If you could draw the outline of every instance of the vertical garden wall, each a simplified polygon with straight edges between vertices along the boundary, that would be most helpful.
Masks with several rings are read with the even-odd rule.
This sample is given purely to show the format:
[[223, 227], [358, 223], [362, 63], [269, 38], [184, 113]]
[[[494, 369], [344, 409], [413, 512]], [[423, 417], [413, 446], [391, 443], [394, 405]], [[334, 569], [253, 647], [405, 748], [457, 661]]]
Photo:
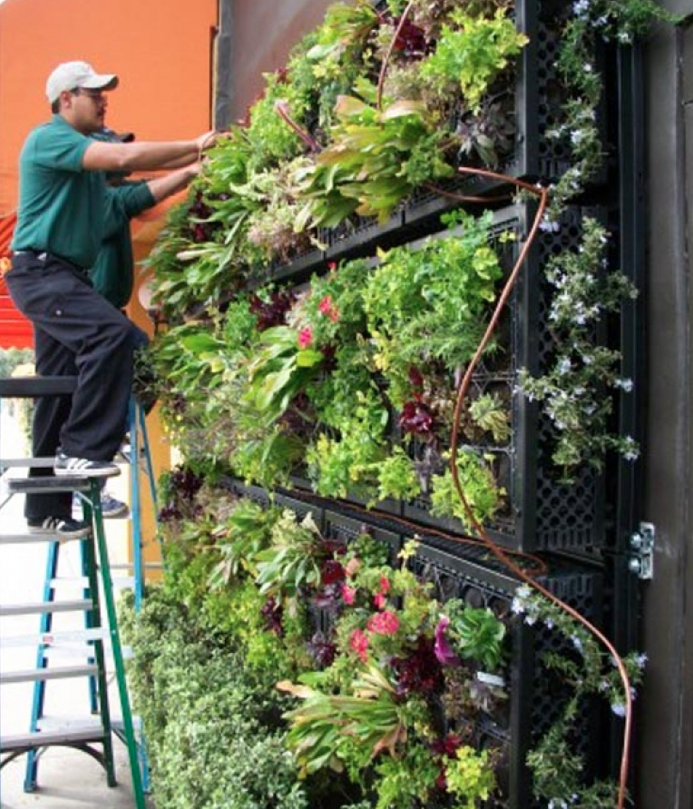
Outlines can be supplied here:
[[[619, 620], [634, 594], [626, 547], [637, 511], [637, 343], [639, 158], [632, 122], [639, 120], [637, 39], [662, 13], [642, 0], [362, 2], [330, 5], [322, 22], [297, 43], [284, 68], [264, 77], [264, 92], [212, 153], [186, 204], [174, 211], [150, 262], [164, 328], [151, 352], [163, 414], [186, 463], [166, 480], [162, 528], [168, 573], [132, 630], [139, 639], [138, 688], [142, 705], [177, 693], [176, 717], [142, 707], [152, 744], [153, 781], [159, 806], [509, 807], [623, 806], [630, 692], [641, 676], [642, 659], [630, 651], [634, 638]], [[177, 637], [203, 671], [221, 658], [229, 677], [228, 712], [247, 704], [247, 727], [234, 729], [224, 707], [201, 718], [185, 713], [201, 697], [154, 662]], [[253, 733], [282, 760], [280, 779], [258, 785], [243, 767]], [[216, 773], [206, 787], [191, 788], [200, 769]]]

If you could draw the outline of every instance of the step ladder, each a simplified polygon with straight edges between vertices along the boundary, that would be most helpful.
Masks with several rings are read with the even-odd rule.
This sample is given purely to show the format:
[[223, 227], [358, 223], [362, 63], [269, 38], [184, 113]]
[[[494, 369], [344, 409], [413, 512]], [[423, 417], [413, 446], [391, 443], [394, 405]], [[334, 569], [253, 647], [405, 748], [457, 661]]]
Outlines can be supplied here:
[[141, 605], [143, 595], [145, 578], [145, 567], [143, 561], [142, 515], [141, 480], [142, 474], [146, 477], [149, 489], [150, 501], [155, 515], [158, 515], [158, 500], [156, 482], [149, 443], [144, 409], [131, 397], [129, 407], [129, 448], [121, 450], [120, 454], [129, 466], [130, 479], [131, 541], [131, 561], [134, 583], [135, 610], [138, 611]]
[[[52, 459], [24, 459], [0, 460], [3, 473], [0, 491], [0, 510], [14, 495], [24, 493], [69, 491], [77, 494], [82, 501], [84, 517], [93, 527], [91, 534], [79, 541], [82, 579], [82, 598], [56, 600], [57, 575], [61, 544], [55, 535], [21, 534], [0, 534], [0, 543], [31, 542], [48, 542], [48, 557], [42, 602], [0, 606], [0, 615], [39, 615], [40, 619], [38, 636], [3, 640], [3, 645], [28, 643], [36, 646], [36, 666], [30, 670], [0, 674], [0, 685], [7, 686], [20, 682], [34, 682], [34, 695], [29, 733], [0, 737], [0, 768], [19, 755], [28, 754], [24, 790], [35, 789], [39, 754], [49, 747], [59, 745], [77, 748], [95, 758], [105, 768], [108, 786], [116, 784], [113, 751], [113, 735], [117, 735], [126, 744], [136, 809], [145, 809], [145, 788], [148, 777], [143, 740], [131, 711], [124, 666], [124, 652], [118, 632], [113, 580], [101, 510], [101, 486], [99, 480], [76, 476], [30, 478], [14, 475], [16, 467], [52, 466]], [[89, 709], [98, 719], [52, 728], [45, 726], [43, 714], [46, 684], [51, 679], [86, 677], [89, 689]], [[151, 482], [153, 478], [143, 415], [135, 405], [130, 410], [131, 466], [131, 496], [133, 492], [133, 582], [138, 608], [141, 602], [143, 587], [139, 501], [140, 440]], [[0, 381], [0, 398], [69, 394], [74, 388], [74, 378], [32, 377]], [[79, 665], [48, 665], [49, 653], [58, 643], [83, 641], [88, 651], [86, 662]], [[84, 631], [53, 632], [53, 615], [62, 612], [83, 612]], [[122, 718], [119, 724], [113, 721], [109, 705], [107, 651], [112, 657]]]

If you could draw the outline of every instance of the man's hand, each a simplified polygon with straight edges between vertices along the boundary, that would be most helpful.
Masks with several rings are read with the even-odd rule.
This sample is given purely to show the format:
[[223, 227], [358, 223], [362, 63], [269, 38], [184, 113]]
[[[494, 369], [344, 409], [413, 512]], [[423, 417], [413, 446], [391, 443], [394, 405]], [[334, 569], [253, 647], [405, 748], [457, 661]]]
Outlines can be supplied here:
[[201, 157], [203, 152], [207, 149], [215, 145], [220, 134], [214, 130], [212, 130], [196, 138], [198, 153]]

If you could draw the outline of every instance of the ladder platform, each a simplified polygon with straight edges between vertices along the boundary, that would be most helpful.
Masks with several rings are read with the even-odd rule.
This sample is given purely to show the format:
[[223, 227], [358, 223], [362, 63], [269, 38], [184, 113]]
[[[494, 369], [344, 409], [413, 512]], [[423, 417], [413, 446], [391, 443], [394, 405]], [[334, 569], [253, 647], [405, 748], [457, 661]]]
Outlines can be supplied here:
[[0, 545], [5, 544], [13, 544], [47, 542], [51, 542], [60, 541], [61, 543], [71, 541], [79, 541], [85, 537], [78, 537], [73, 539], [60, 537], [55, 533], [32, 533], [28, 532], [13, 534], [0, 534]]
[[37, 376], [19, 376], [0, 379], [0, 398], [30, 398], [46, 396], [59, 396], [70, 395], [76, 390], [77, 376]]
[[91, 599], [76, 599], [68, 601], [52, 601], [30, 602], [22, 604], [14, 604], [0, 605], [0, 617], [63, 612], [84, 611], [90, 611], [94, 608]]
[[0, 459], [0, 466], [5, 469], [16, 468], [27, 468], [31, 467], [36, 468], [52, 468], [55, 462], [54, 457], [39, 457], [33, 458], [24, 457], [20, 458], [4, 458]]
[[[87, 577], [61, 577], [50, 579], [49, 583], [51, 587], [66, 586], [70, 585], [74, 587], [78, 586], [85, 587], [89, 587], [89, 581]], [[124, 589], [135, 587], [135, 576], [126, 576], [120, 577], [116, 576], [111, 578], [111, 582], [114, 588], [119, 588]]]
[[0, 673], [0, 682], [9, 684], [10, 683], [33, 682], [45, 680], [63, 679], [90, 676], [95, 676], [99, 673], [98, 666], [89, 664], [90, 665], [68, 666], [51, 668], [20, 670]]
[[[42, 493], [86, 491], [90, 490], [92, 478], [85, 475], [51, 475], [43, 477], [3, 477], [3, 484], [6, 491], [11, 494], [32, 493]], [[100, 477], [102, 478], [113, 477], [121, 474], [120, 467], [114, 467], [112, 473]]]
[[106, 735], [99, 724], [79, 728], [44, 731], [29, 733], [8, 735], [0, 737], [0, 753], [27, 751], [53, 745], [68, 745], [102, 742]]
[[50, 646], [81, 642], [91, 643], [101, 640], [107, 640], [110, 636], [109, 628], [100, 626], [91, 628], [55, 631], [48, 631], [27, 635], [0, 636], [0, 649], [13, 648], [24, 646]]

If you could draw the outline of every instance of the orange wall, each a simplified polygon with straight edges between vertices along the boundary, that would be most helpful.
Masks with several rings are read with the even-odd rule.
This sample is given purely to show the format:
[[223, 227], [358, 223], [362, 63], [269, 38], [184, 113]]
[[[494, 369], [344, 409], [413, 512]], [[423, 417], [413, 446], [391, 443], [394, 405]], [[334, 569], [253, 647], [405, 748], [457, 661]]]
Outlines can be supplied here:
[[25, 136], [31, 127], [51, 117], [44, 91], [46, 78], [59, 62], [80, 59], [91, 62], [97, 71], [118, 73], [121, 85], [109, 95], [107, 124], [115, 129], [135, 132], [139, 140], [193, 137], [211, 127], [211, 32], [217, 21], [217, 0], [6, 0], [0, 6], [0, 217], [14, 210], [17, 198], [17, 159]]
[[[115, 130], [134, 131], [139, 140], [192, 138], [211, 128], [212, 30], [217, 25], [217, 0], [7, 0], [0, 4], [0, 219], [15, 210], [18, 190], [17, 163], [23, 141], [30, 128], [50, 118], [50, 109], [44, 93], [46, 79], [57, 63], [79, 59], [90, 62], [97, 71], [117, 73], [121, 83], [110, 95], [106, 123]], [[168, 464], [168, 449], [155, 414], [148, 418], [149, 440], [157, 473]], [[156, 210], [148, 212], [146, 227], [134, 222], [136, 255], [139, 259], [146, 254], [156, 233]], [[145, 561], [156, 559], [158, 548], [152, 539], [154, 519], [151, 509], [144, 508]], [[129, 312], [134, 321], [151, 332], [151, 327], [134, 294]], [[142, 497], [147, 501], [146, 486]]]

